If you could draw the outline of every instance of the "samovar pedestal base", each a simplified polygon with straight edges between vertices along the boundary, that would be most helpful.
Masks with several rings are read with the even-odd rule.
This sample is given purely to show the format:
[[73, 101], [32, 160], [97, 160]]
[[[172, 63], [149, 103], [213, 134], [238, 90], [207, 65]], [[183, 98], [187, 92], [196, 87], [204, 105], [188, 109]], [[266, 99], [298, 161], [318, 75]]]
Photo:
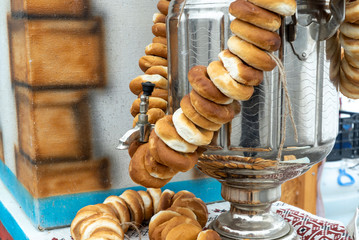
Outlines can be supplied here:
[[288, 240], [293, 240], [298, 239], [295, 231], [292, 226], [283, 220], [281, 217], [270, 211], [271, 204], [280, 199], [281, 191], [280, 185], [274, 186], [267, 186], [267, 188], [253, 189], [248, 189], [222, 183], [222, 197], [231, 203], [231, 207], [229, 211], [221, 214], [218, 218], [211, 223], [210, 227], [220, 234], [223, 239], [233, 240], [234, 239], [243, 239]]

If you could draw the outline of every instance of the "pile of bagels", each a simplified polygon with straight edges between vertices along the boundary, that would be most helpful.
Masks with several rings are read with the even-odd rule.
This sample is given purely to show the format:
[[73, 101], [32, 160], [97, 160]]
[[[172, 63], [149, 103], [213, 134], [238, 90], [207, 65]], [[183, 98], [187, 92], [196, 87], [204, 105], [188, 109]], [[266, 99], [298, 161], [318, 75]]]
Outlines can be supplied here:
[[344, 50], [344, 55], [341, 62], [340, 73], [340, 90], [343, 95], [349, 98], [355, 99], [359, 99], [359, 1], [349, 1], [346, 3], [345, 18], [345, 22], [341, 25], [340, 30], [339, 39], [340, 37], [340, 43]]
[[202, 240], [206, 239], [215, 240], [220, 240], [218, 234], [212, 230], [202, 231], [202, 228], [206, 225], [208, 217], [208, 211], [204, 202], [192, 193], [184, 190], [176, 193], [167, 189], [162, 192], [161, 189], [150, 188], [145, 191], [126, 190], [119, 196], [108, 196], [103, 203], [99, 204], [86, 206], [79, 210], [72, 222], [70, 230], [74, 240], [93, 240], [97, 239], [110, 240], [122, 240], [129, 228], [134, 229], [138, 227], [144, 222], [149, 222], [149, 236], [151, 240], [173, 240], [177, 239], [186, 240]]
[[[220, 129], [222, 125], [231, 121], [240, 111], [240, 102], [250, 99], [254, 91], [254, 87], [260, 84], [263, 79], [263, 71], [271, 71], [276, 67], [276, 63], [267, 52], [277, 51], [281, 44], [281, 38], [276, 32], [281, 24], [281, 16], [290, 16], [296, 12], [296, 0], [269, 1], [265, 0], [237, 0], [230, 5], [229, 11], [236, 19], [231, 23], [230, 28], [234, 35], [227, 42], [228, 48], [218, 54], [219, 61], [213, 61], [207, 66], [195, 66], [188, 73], [188, 80], [193, 90], [181, 100], [179, 109], [175, 111], [172, 115], [168, 115], [156, 120], [154, 129], [150, 135], [148, 143], [141, 145], [133, 143], [129, 151], [132, 158], [129, 167], [129, 175], [134, 182], [148, 188], [156, 188], [164, 186], [178, 172], [186, 172], [194, 167], [205, 148], [214, 138], [214, 133]], [[156, 88], [164, 89], [165, 85], [159, 82], [152, 81]], [[132, 81], [142, 82], [137, 78]]]
[[153, 21], [152, 32], [155, 36], [150, 44], [145, 47], [145, 56], [142, 56], [139, 60], [139, 67], [144, 73], [131, 80], [129, 85], [130, 91], [138, 97], [132, 104], [130, 112], [133, 117], [134, 117], [133, 126], [137, 124], [140, 107], [140, 96], [142, 93], [142, 82], [151, 82], [156, 85], [152, 94], [149, 98], [149, 102], [148, 121], [152, 124], [164, 116], [166, 111], [168, 98], [168, 92], [167, 49], [166, 26], [166, 17], [168, 13], [169, 0], [160, 0], [157, 5], [159, 12], [154, 14], [152, 21]]

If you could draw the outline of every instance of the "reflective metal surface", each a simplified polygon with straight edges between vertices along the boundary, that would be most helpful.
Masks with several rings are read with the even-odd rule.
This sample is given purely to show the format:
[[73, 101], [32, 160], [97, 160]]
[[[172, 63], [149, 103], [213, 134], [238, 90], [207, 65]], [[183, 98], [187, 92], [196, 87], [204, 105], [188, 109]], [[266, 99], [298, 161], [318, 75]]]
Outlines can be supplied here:
[[[277, 68], [271, 72], [265, 72], [264, 82], [256, 88], [252, 98], [242, 103], [241, 113], [230, 123], [221, 128], [206, 152], [202, 156], [197, 166], [201, 171], [219, 180], [222, 184], [222, 197], [231, 203], [231, 210], [218, 218], [212, 225], [215, 230], [229, 239], [281, 239], [293, 231], [277, 216], [269, 213], [270, 204], [280, 199], [280, 184], [304, 173], [314, 164], [325, 158], [332, 148], [337, 134], [338, 120], [338, 96], [336, 84], [339, 71], [340, 50], [335, 33], [344, 15], [344, 1], [306, 1], [300, 0], [295, 17], [284, 18], [279, 32], [282, 38], [282, 45], [277, 54], [282, 61], [286, 71], [289, 95], [291, 100], [294, 120], [298, 133], [298, 141], [295, 140], [294, 129], [289, 119], [284, 118], [285, 99]], [[187, 80], [187, 74], [190, 68], [196, 65], [206, 65], [217, 58], [217, 54], [226, 47], [226, 42], [231, 34], [229, 25], [232, 18], [227, 11], [231, 0], [188, 0], [180, 17], [183, 0], [172, 0], [167, 21], [169, 39], [168, 46], [169, 51], [170, 113], [177, 109], [183, 96], [190, 92], [191, 88]], [[281, 159], [277, 160], [279, 147], [283, 137], [285, 137], [283, 153]], [[285, 135], [283, 131], [284, 123], [286, 127]]]

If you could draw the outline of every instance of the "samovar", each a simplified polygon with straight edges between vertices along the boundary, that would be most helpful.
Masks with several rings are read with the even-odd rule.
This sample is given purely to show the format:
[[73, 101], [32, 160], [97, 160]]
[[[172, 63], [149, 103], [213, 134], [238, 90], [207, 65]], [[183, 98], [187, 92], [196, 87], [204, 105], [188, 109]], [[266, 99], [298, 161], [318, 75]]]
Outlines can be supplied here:
[[[282, 25], [279, 31], [282, 40], [281, 49], [274, 54], [282, 61], [286, 76], [287, 89], [283, 88], [283, 84], [278, 68], [270, 72], [266, 72], [262, 84], [257, 87], [251, 99], [241, 102], [242, 106], [241, 113], [231, 122], [223, 126], [199, 161], [197, 166], [202, 172], [222, 182], [222, 197], [232, 205], [229, 211], [220, 215], [210, 226], [220, 234], [223, 239], [297, 239], [296, 234], [292, 227], [278, 216], [270, 211], [271, 204], [280, 199], [282, 183], [303, 174], [314, 164], [324, 159], [333, 147], [337, 133], [338, 121], [338, 105], [337, 80], [339, 71], [340, 51], [337, 35], [337, 30], [344, 17], [345, 1], [341, 0], [332, 1], [324, 0], [298, 0], [296, 14], [291, 17], [282, 18]], [[228, 11], [230, 0], [171, 0], [167, 22], [168, 49], [170, 90], [169, 95], [170, 103], [169, 112], [172, 113], [180, 107], [180, 101], [191, 89], [187, 79], [187, 74], [190, 68], [196, 65], [207, 65], [212, 61], [218, 59], [217, 54], [226, 47], [227, 39], [232, 35], [229, 26], [233, 18]], [[286, 109], [290, 99], [291, 113]], [[287, 92], [290, 98], [284, 97]]]

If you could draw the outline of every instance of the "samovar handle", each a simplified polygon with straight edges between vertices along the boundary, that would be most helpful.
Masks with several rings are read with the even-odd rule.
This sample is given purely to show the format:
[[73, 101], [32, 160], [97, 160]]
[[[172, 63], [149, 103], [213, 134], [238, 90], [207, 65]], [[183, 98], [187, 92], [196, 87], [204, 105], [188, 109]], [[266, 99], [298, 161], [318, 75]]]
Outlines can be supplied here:
[[135, 127], [127, 131], [119, 140], [119, 145], [115, 148], [119, 150], [124, 150], [129, 148], [130, 144], [135, 141], [138, 141], [143, 143], [147, 142], [151, 131], [153, 127], [148, 121], [148, 117], [147, 113], [149, 104], [149, 98], [154, 90], [155, 84], [150, 82], [142, 83], [143, 93], [140, 97], [141, 102], [140, 103], [140, 111], [139, 115], [138, 120]]

